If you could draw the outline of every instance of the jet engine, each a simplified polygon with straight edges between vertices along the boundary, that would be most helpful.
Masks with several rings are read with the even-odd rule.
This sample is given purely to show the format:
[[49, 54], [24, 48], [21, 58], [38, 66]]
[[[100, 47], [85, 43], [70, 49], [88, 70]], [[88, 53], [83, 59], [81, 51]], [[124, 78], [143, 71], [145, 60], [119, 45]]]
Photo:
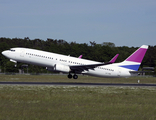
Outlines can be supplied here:
[[70, 72], [70, 67], [65, 65], [59, 64], [55, 64], [54, 67], [47, 67], [47, 70], [52, 71], [58, 71], [68, 73]]
[[59, 64], [55, 64], [54, 67], [55, 72], [56, 71], [67, 72], [67, 74], [70, 70], [70, 67], [65, 65]]

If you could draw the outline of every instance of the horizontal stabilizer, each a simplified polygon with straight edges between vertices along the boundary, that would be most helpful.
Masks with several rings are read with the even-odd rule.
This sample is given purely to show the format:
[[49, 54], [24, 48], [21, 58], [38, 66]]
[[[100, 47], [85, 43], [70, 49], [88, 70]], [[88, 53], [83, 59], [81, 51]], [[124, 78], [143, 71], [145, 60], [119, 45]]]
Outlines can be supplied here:
[[150, 73], [155, 71], [130, 71], [130, 73]]

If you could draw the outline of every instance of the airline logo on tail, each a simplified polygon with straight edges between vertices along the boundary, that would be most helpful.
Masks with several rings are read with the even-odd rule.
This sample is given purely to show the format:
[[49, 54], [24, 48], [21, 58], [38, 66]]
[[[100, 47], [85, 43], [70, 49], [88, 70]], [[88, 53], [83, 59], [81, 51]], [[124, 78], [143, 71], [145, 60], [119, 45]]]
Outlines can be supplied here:
[[147, 45], [143, 45], [131, 55], [124, 61], [120, 64], [118, 65], [121, 67], [127, 68], [128, 69], [137, 71], [139, 68], [141, 63], [148, 48], [148, 46]]

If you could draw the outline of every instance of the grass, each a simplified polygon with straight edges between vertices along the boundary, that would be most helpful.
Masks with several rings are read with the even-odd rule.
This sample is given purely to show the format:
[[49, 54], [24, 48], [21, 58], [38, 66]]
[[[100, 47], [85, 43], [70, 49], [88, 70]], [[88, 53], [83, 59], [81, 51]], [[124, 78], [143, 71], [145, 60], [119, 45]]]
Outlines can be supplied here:
[[76, 87], [72, 86], [68, 87], [54, 86], [24, 86], [16, 85], [18, 86], [4, 85], [0, 85], [0, 109], [1, 113], [0, 115], [0, 119], [17, 120], [36, 120], [45, 119], [49, 120], [53, 119], [58, 120], [99, 120], [104, 119], [108, 120], [112, 119], [121, 120], [130, 119], [128, 120], [135, 119], [156, 119], [156, 109], [155, 107], [156, 103], [155, 98], [156, 100], [156, 88], [151, 87], [149, 88], [125, 87], [80, 87], [76, 86]]
[[21, 82], [21, 81], [25, 82], [29, 81], [27, 82], [71, 82], [88, 83], [137, 83], [139, 79], [140, 81], [140, 83], [149, 83], [154, 84], [152, 83], [156, 84], [156, 77], [137, 77], [121, 78], [101, 78], [97, 77], [85, 76], [79, 75], [79, 78], [75, 80], [76, 79], [69, 79], [68, 80], [67, 75], [0, 75], [0, 82], [3, 81], [14, 81], [19, 82], [17, 81]]
[[[156, 119], [156, 106], [155, 108], [156, 102], [156, 87], [102, 87], [80, 86], [37, 86], [29, 85], [31, 86], [23, 85], [0, 85], [0, 120], [43, 120], [41, 119], [48, 120], [104, 120], [102, 119], [109, 120], [111, 119], [116, 120], [131, 120], [133, 119], [138, 120], [147, 119], [152, 120]], [[59, 76], [58, 75], [52, 76], [47, 76], [41, 75], [43, 76], [21, 75], [0, 75], [0, 81], [25, 81], [64, 82], [107, 82], [112, 83], [110, 82], [125, 83], [136, 83], [139, 78], [142, 83], [155, 83], [155, 78], [149, 77], [150, 78], [142, 77], [127, 78], [107, 79], [83, 76], [79, 76], [79, 80], [68, 80], [65, 75]]]

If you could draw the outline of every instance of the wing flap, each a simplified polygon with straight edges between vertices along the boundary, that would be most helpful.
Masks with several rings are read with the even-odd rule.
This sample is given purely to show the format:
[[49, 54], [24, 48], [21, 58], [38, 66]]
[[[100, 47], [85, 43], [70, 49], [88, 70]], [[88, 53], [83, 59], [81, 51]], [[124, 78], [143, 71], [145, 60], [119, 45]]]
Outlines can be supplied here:
[[[84, 65], [71, 65], [70, 67], [71, 71], [79, 71], [77, 72], [88, 71], [90, 68], [90, 70], [94, 70], [94, 68], [97, 68], [95, 67], [106, 65], [111, 64], [115, 62], [119, 54], [116, 54], [109, 62], [105, 63], [94, 64]], [[80, 57], [79, 56], [79, 58], [80, 58]]]
[[83, 65], [72, 65], [71, 64], [70, 69], [76, 71], [74, 70], [79, 71], [84, 71], [84, 70], [88, 71], [89, 69], [94, 70], [95, 67], [96, 69], [96, 67], [110, 64], [113, 64], [109, 62], [107, 63], [101, 63], [97, 64]]

